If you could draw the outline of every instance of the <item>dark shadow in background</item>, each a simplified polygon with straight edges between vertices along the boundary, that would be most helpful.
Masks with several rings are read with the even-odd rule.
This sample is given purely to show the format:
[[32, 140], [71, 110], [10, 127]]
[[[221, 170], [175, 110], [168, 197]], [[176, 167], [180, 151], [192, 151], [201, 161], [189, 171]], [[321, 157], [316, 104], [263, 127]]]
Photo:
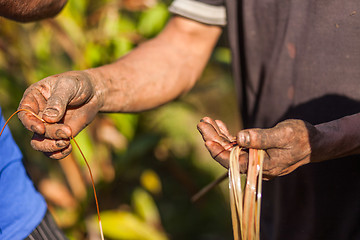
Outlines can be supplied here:
[[[360, 112], [360, 101], [353, 100], [344, 96], [336, 95], [325, 95], [325, 96], [310, 101], [300, 105], [289, 108], [287, 112], [279, 121], [287, 119], [299, 119], [307, 121], [312, 124], [318, 124], [322, 123], [327, 122], [341, 118], [345, 116], [355, 114]], [[359, 96], [360, 98], [360, 91]]]
[[[319, 163], [314, 163], [303, 166], [288, 175], [264, 182], [261, 221], [261, 239], [290, 239], [294, 240], [317, 239], [360, 239], [360, 155], [354, 156], [331, 160]], [[317, 124], [334, 120], [360, 112], [360, 101], [353, 100], [343, 96], [335, 95], [327, 95], [322, 97], [291, 108], [286, 113], [279, 121], [287, 119], [301, 119], [313, 124]], [[269, 225], [270, 221], [275, 225]], [[293, 232], [297, 232], [294, 238]]]

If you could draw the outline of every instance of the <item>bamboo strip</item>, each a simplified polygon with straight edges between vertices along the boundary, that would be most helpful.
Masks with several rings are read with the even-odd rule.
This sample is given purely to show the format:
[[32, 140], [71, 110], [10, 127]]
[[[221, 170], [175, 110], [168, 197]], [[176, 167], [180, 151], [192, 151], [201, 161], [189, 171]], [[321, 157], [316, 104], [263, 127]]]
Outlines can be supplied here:
[[260, 236], [260, 217], [261, 197], [263, 161], [264, 157], [264, 150], [249, 149], [249, 156], [248, 169], [245, 184], [246, 185], [242, 187], [241, 180], [239, 156], [241, 149], [237, 146], [231, 149], [229, 167], [229, 184], [230, 200], [232, 220], [234, 239], [249, 240], [258, 240]]
[[262, 188], [262, 176], [263, 168], [264, 154], [265, 154], [264, 150], [259, 150], [258, 153], [258, 168], [257, 191], [257, 197], [256, 202], [257, 206], [256, 213], [256, 220], [255, 233], [256, 231], [255, 239], [259, 239], [260, 237], [260, 214], [261, 206]]

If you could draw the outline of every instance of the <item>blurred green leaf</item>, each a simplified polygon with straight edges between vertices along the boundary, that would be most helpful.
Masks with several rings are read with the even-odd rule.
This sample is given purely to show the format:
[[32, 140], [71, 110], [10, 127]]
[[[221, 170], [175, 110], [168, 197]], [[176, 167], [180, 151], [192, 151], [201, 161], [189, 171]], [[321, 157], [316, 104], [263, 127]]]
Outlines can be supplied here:
[[77, 0], [75, 1], [68, 1], [68, 2], [64, 9], [60, 14], [68, 17], [76, 21], [77, 25], [83, 25], [84, 20], [85, 20], [83, 16], [84, 16], [87, 8], [88, 0]]
[[99, 66], [102, 61], [102, 47], [96, 43], [90, 42], [86, 45], [86, 48], [84, 54], [86, 61], [87, 66], [94, 67]]
[[152, 197], [147, 192], [140, 188], [138, 188], [134, 190], [132, 197], [132, 204], [135, 211], [139, 217], [152, 226], [156, 227], [157, 226], [161, 226], [160, 216], [155, 203]]
[[140, 19], [138, 27], [138, 31], [144, 36], [147, 37], [151, 37], [155, 35], [160, 32], [160, 31], [164, 26], [169, 16], [169, 13], [165, 4], [161, 3], [160, 3], [155, 6], [141, 13]]
[[154, 194], [158, 194], [161, 192], [162, 188], [160, 179], [157, 173], [154, 171], [150, 169], [147, 169], [143, 171], [140, 177], [140, 181], [143, 187], [150, 192]]
[[116, 127], [125, 137], [129, 140], [133, 139], [136, 129], [138, 122], [138, 115], [136, 114], [107, 114], [107, 116], [111, 118], [113, 120]]
[[165, 240], [168, 238], [163, 233], [153, 228], [145, 223], [145, 222], [135, 215], [131, 213], [123, 211], [105, 211], [100, 213], [101, 215], [103, 230], [105, 236], [113, 239], [134, 240]]
[[198, 138], [196, 126], [199, 120], [196, 115], [192, 114], [192, 109], [188, 106], [181, 102], [175, 102], [168, 104], [164, 107], [158, 109], [148, 116], [148, 125], [160, 132], [169, 140], [171, 149], [174, 154], [179, 157], [183, 157], [191, 153], [192, 147]]
[[113, 52], [113, 56], [116, 58], [118, 58], [130, 52], [134, 45], [128, 38], [123, 37], [119, 37], [119, 38], [113, 41], [114, 48]]
[[136, 26], [133, 20], [132, 20], [124, 15], [121, 15], [118, 25], [118, 29], [119, 33], [125, 34], [123, 33], [133, 34], [136, 30]]
[[231, 52], [229, 48], [221, 47], [217, 47], [213, 54], [213, 55], [216, 61], [218, 61], [222, 63], [229, 64], [231, 63]]
[[[89, 163], [93, 160], [94, 154], [94, 146], [92, 143], [91, 138], [87, 130], [88, 129], [85, 129], [79, 133], [75, 138], [76, 141], [80, 147], [84, 155], [88, 162]], [[85, 166], [85, 163], [81, 154], [74, 143], [73, 145], [74, 153], [78, 162], [83, 166]]]

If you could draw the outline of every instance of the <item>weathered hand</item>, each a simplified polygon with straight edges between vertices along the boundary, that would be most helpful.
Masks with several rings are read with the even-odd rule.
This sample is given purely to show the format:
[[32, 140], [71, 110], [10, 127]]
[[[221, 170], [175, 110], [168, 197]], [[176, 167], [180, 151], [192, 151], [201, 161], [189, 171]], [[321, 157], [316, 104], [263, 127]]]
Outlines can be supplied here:
[[[266, 153], [263, 168], [264, 179], [270, 179], [277, 176], [285, 175], [293, 171], [300, 166], [310, 162], [311, 154], [311, 142], [317, 133], [316, 128], [310, 124], [300, 120], [286, 120], [269, 129], [248, 129], [240, 131], [237, 135], [236, 141], [239, 146], [245, 148], [264, 149]], [[209, 125], [215, 128], [212, 120], [205, 118], [206, 124], [200, 123], [198, 127], [206, 143], [206, 146], [213, 157], [224, 166], [228, 167], [229, 151], [226, 151], [225, 142], [221, 136], [222, 131], [212, 130]], [[240, 157], [241, 168], [245, 173], [248, 158], [247, 153], [243, 152]]]
[[99, 110], [101, 106], [101, 96], [95, 91], [95, 87], [90, 74], [83, 71], [72, 71], [61, 74], [48, 77], [30, 86], [25, 92], [19, 106], [19, 109], [28, 109], [39, 115], [46, 122], [44, 123], [29, 113], [24, 111], [20, 112], [18, 115], [25, 127], [35, 133], [30, 143], [34, 149], [41, 151], [51, 158], [57, 159], [61, 159], [67, 156], [72, 150], [69, 139], [71, 136], [75, 136], [92, 121]]
[[232, 148], [236, 143], [236, 138], [231, 135], [230, 134], [226, 126], [222, 121], [218, 120], [214, 120], [208, 117], [204, 117], [197, 126], [197, 127], [203, 138], [205, 142], [205, 145], [208, 150], [213, 158], [223, 166], [228, 169], [228, 165], [230, 156], [230, 152]]
[[314, 126], [301, 120], [295, 120], [291, 119], [278, 123], [275, 127], [268, 129], [249, 129], [241, 131], [237, 135], [237, 142], [239, 146], [247, 148], [264, 149], [266, 153], [263, 168], [264, 178], [267, 179], [288, 174], [301, 166], [310, 162], [312, 150], [311, 141], [313, 141], [318, 132]]

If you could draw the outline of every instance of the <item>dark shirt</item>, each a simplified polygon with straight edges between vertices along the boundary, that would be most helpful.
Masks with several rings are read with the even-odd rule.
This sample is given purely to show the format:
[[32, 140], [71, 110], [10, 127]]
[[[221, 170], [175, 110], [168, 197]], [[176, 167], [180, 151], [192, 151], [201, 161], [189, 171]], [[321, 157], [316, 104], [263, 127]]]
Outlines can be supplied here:
[[[271, 127], [281, 120], [292, 118], [302, 119], [313, 124], [323, 123], [360, 112], [360, 1], [325, 0], [245, 0], [241, 1], [231, 0], [223, 0], [226, 4], [229, 40], [233, 58], [232, 62], [235, 82], [237, 86], [239, 104], [245, 127]], [[314, 163], [301, 167], [290, 174], [264, 183], [263, 190], [261, 222], [261, 239], [297, 239], [301, 240], [312, 239], [360, 239], [360, 156], [347, 157], [319, 163]], [[205, 1], [208, 5], [212, 1]]]

